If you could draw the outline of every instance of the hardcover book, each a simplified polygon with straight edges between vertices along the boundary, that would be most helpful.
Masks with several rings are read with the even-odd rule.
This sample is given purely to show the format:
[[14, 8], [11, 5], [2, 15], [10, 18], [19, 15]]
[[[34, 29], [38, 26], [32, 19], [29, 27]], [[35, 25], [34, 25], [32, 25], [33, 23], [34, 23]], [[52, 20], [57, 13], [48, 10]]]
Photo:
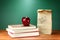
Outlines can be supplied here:
[[34, 36], [38, 36], [39, 35], [39, 31], [38, 28], [35, 27], [37, 26], [30, 24], [30, 26], [24, 26], [20, 24], [21, 25], [8, 25], [8, 28], [6, 28], [6, 32], [7, 31], [9, 36], [14, 37], [21, 37]]
[[30, 32], [34, 32], [39, 31], [38, 28], [30, 29], [23, 29], [17, 30], [19, 29], [14, 30], [7, 28], [6, 27], [6, 31], [14, 33], [21, 33]]
[[26, 37], [35, 36], [39, 36], [39, 32], [35, 32], [23, 33], [11, 34], [13, 33], [8, 32], [8, 35], [12, 37]]
[[36, 26], [31, 24], [29, 25], [31, 26], [24, 26], [21, 24], [17, 25], [8, 25], [9, 30], [10, 29], [14, 29], [12, 30], [17, 29], [31, 29], [36, 28]]

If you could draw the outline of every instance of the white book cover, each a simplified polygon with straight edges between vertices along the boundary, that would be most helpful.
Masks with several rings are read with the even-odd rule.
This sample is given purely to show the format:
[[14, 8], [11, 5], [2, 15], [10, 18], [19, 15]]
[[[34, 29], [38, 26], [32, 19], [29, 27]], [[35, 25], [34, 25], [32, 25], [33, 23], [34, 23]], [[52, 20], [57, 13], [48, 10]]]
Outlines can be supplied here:
[[19, 25], [8, 25], [8, 28], [13, 29], [31, 29], [36, 28], [36, 26], [31, 24], [29, 25], [31, 26], [24, 26], [21, 24]]
[[12, 37], [25, 37], [34, 36], [38, 36], [39, 34], [39, 32], [35, 32], [25, 33], [13, 34], [9, 32], [8, 31], [8, 35]]
[[15, 33], [27, 32], [34, 32], [39, 31], [38, 28], [32, 29], [22, 29], [18, 30], [20, 29], [14, 30], [7, 28], [6, 27], [6, 31], [10, 32]]

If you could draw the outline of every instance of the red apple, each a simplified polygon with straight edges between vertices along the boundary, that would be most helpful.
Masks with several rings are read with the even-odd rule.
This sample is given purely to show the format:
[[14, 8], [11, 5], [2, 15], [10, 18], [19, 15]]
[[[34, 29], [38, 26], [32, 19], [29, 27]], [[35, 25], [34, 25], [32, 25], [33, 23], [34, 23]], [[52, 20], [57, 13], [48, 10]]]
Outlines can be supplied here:
[[28, 17], [23, 17], [22, 20], [22, 24], [25, 26], [29, 26], [30, 22], [30, 18]]

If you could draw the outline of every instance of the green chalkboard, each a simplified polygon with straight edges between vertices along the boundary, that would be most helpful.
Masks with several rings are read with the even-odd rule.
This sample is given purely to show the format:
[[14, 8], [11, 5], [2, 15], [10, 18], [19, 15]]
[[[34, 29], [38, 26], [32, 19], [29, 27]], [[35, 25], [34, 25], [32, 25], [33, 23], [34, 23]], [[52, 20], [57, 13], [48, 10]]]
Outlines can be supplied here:
[[52, 9], [52, 26], [53, 30], [60, 30], [60, 4], [59, 6], [60, 2], [59, 0], [0, 0], [1, 1], [1, 5], [0, 9], [1, 7], [0, 18], [0, 29], [3, 30], [7, 28], [9, 24], [21, 24], [22, 23], [21, 20], [22, 17], [26, 16], [30, 17], [31, 21], [31, 24], [37, 25], [37, 10], [40, 9]]

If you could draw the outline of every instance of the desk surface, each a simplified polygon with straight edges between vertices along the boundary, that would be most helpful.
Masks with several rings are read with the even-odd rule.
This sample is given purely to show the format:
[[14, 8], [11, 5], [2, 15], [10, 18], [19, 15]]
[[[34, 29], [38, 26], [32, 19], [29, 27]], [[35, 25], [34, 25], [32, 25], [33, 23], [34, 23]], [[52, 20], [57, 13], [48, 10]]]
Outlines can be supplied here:
[[34, 37], [30, 37], [18, 38], [11, 38], [5, 30], [0, 30], [0, 40], [60, 40], [60, 31], [55, 31], [57, 30], [53, 31], [52, 35], [41, 34], [40, 36]]

